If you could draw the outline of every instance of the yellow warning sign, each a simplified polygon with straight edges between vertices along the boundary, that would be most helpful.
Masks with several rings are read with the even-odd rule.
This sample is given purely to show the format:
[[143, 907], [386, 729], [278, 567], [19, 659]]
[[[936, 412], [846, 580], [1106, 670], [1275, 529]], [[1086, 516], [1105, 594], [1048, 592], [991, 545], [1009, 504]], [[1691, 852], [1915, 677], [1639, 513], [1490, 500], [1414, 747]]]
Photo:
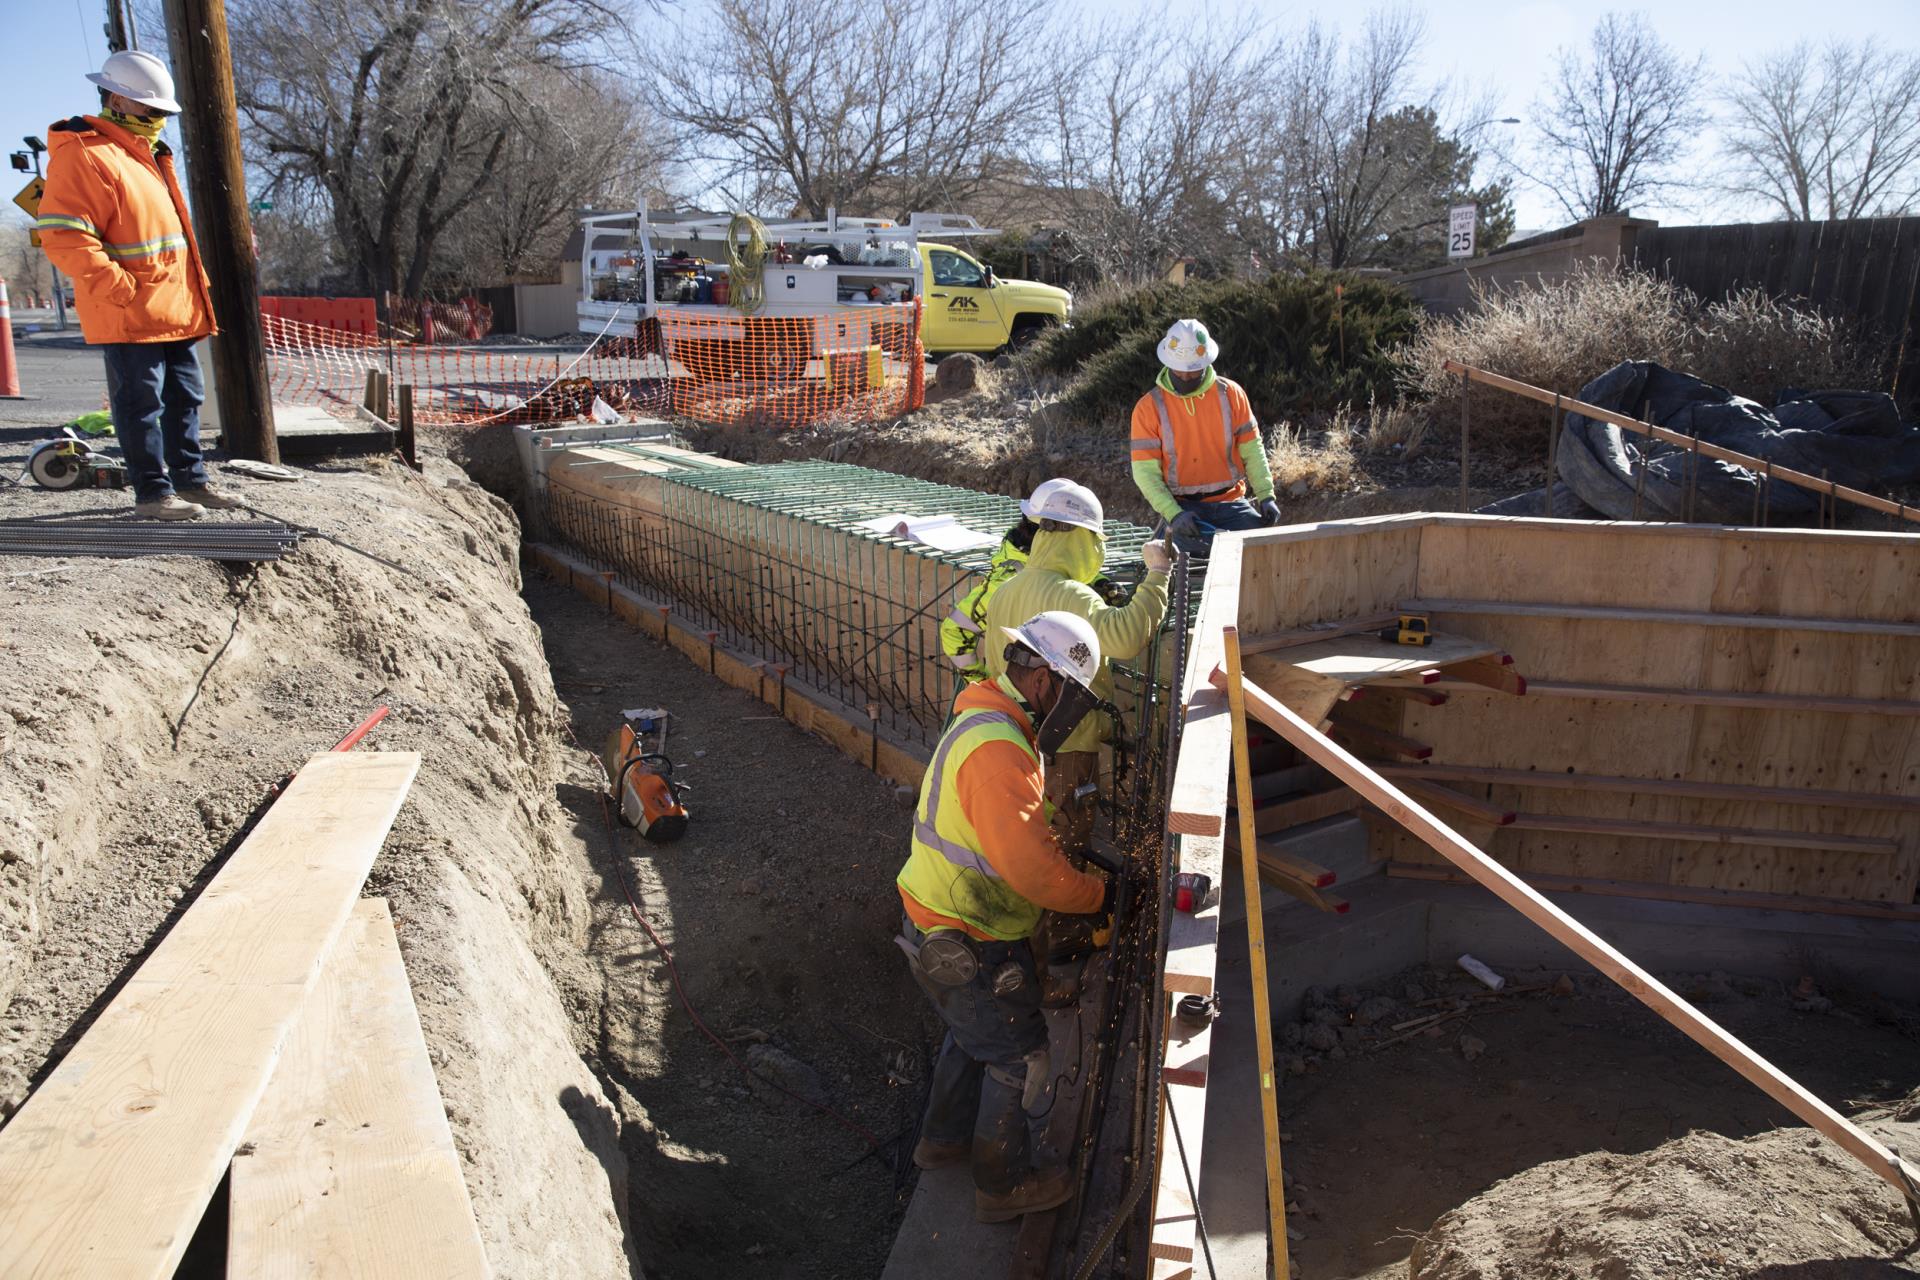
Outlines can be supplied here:
[[13, 202], [22, 209], [31, 217], [37, 218], [44, 191], [44, 179], [35, 177], [17, 194], [13, 198]]

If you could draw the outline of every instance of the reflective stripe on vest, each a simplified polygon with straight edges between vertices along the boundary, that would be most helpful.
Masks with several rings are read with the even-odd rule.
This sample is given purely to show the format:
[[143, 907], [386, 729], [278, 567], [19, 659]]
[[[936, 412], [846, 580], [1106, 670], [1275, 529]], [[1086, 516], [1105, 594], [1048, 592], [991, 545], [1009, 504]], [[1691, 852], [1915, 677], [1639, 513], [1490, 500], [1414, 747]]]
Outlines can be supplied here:
[[964, 631], [977, 634], [982, 630], [980, 626], [971, 615], [956, 608], [948, 614], [947, 621], [951, 622]]
[[[1223, 431], [1228, 474], [1226, 480], [1184, 485], [1179, 481], [1179, 453], [1174, 429], [1163, 389], [1155, 385], [1151, 393], [1159, 424], [1164, 477], [1169, 492], [1177, 496], [1215, 492], [1242, 482], [1245, 478], [1244, 464], [1239, 457], [1235, 439], [1236, 431], [1224, 382], [1216, 377], [1215, 392], [1218, 399], [1220, 421]], [[1134, 447], [1151, 447], [1151, 442], [1145, 443], [1135, 440]]]
[[1001, 879], [1000, 875], [976, 850], [945, 838], [937, 830], [946, 776], [945, 767], [951, 752], [967, 731], [981, 725], [996, 724], [1007, 726], [1019, 732], [1018, 722], [1008, 713], [986, 710], [965, 711], [943, 739], [929, 767], [924, 816], [917, 816], [914, 831], [915, 840], [939, 852], [950, 864], [979, 871], [991, 879]]
[[102, 242], [102, 248], [107, 255], [117, 260], [124, 261], [156, 256], [161, 253], [172, 251], [184, 251], [187, 247], [187, 241], [184, 235], [172, 234], [141, 242], [126, 243]]

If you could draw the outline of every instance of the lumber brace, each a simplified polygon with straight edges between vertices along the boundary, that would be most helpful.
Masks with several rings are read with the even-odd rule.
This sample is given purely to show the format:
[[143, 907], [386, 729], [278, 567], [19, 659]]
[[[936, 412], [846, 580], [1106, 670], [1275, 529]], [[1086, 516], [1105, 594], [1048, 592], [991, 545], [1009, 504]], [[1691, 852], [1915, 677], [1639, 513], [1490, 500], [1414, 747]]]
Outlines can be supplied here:
[[[1330, 771], [1392, 819], [1555, 938], [1767, 1094], [1846, 1151], [1899, 1194], [1916, 1213], [1920, 1213], [1920, 1168], [1901, 1158], [1740, 1041], [1618, 950], [1444, 824], [1394, 785], [1256, 685], [1242, 681], [1248, 714], [1275, 730], [1316, 763]], [[1223, 669], [1215, 667], [1209, 681], [1224, 691], [1229, 680]]]

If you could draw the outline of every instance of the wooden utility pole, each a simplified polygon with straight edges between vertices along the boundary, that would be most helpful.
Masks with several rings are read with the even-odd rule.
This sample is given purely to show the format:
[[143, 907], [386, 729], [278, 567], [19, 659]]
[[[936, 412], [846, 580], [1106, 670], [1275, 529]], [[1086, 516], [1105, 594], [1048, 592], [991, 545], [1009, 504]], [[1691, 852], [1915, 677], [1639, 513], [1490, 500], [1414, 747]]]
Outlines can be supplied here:
[[210, 340], [224, 446], [228, 456], [277, 463], [278, 453], [262, 334], [253, 236], [246, 194], [224, 0], [165, 0], [164, 6], [188, 162], [189, 187], [198, 244], [210, 282], [210, 300], [220, 332]]

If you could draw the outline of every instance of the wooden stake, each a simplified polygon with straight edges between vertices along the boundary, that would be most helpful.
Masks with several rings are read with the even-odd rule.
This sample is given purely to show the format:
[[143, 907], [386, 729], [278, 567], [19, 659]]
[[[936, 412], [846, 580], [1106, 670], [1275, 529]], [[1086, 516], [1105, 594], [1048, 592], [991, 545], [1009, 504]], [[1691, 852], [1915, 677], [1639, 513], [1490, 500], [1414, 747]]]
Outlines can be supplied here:
[[[1280, 1145], [1277, 1094], [1258, 861], [1254, 856], [1242, 856], [1240, 860], [1245, 897], [1255, 1030], [1257, 1039], [1268, 1196], [1269, 1234], [1275, 1280], [1287, 1280], [1290, 1270], [1285, 1219], [1285, 1196]], [[1237, 627], [1223, 627], [1224, 656], [1229, 680], [1225, 688], [1229, 703], [1239, 827], [1239, 848], [1246, 852], [1257, 848], [1247, 731], [1245, 685], [1241, 678]]]
[[417, 458], [417, 445], [414, 414], [414, 388], [412, 384], [402, 384], [399, 389], [398, 405], [399, 413], [397, 443], [401, 454], [408, 466], [417, 472], [422, 470]]
[[1585, 926], [1553, 904], [1507, 868], [1473, 846], [1362, 761], [1347, 752], [1262, 689], [1237, 679], [1237, 657], [1229, 646], [1229, 667], [1215, 667], [1209, 681], [1227, 692], [1230, 700], [1282, 735], [1315, 762], [1335, 774], [1384, 813], [1729, 1066], [1811, 1126], [1835, 1142], [1913, 1205], [1920, 1169], [1897, 1158], [1885, 1145], [1846, 1119]]

